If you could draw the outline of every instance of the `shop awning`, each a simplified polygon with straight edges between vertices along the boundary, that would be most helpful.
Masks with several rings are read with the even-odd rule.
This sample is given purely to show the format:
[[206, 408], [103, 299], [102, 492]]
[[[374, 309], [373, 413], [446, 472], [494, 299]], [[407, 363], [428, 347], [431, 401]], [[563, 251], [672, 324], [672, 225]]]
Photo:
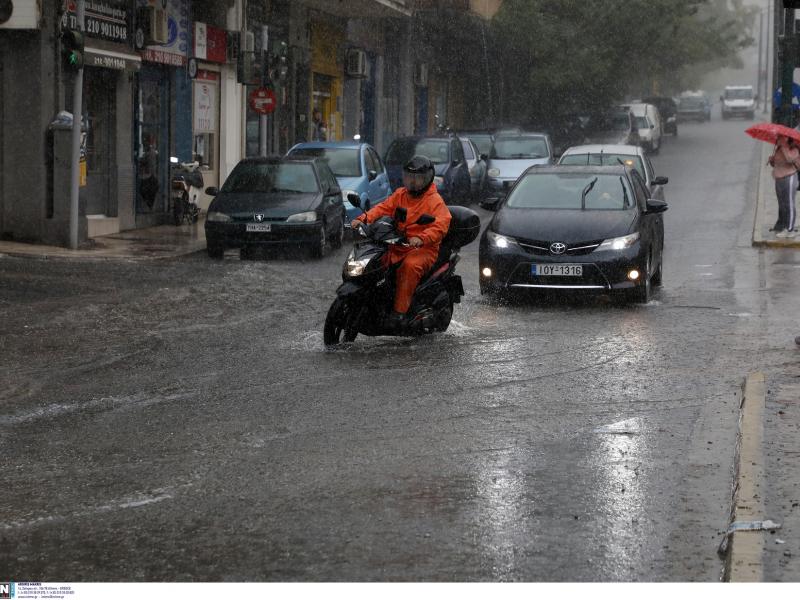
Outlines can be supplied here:
[[88, 67], [96, 67], [130, 71], [138, 71], [141, 66], [141, 57], [137, 54], [120, 51], [101, 48], [90, 47], [86, 46], [84, 50], [84, 65]]

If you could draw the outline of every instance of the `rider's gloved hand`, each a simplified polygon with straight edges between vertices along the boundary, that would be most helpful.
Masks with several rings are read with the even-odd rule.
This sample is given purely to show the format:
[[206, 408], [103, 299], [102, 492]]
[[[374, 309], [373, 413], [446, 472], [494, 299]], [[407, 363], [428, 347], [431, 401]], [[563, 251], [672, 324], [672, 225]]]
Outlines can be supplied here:
[[408, 240], [409, 245], [414, 248], [418, 248], [422, 246], [423, 245], [423, 241], [418, 237], [413, 237]]
[[351, 228], [355, 230], [364, 222], [358, 219], [356, 219], [351, 222]]

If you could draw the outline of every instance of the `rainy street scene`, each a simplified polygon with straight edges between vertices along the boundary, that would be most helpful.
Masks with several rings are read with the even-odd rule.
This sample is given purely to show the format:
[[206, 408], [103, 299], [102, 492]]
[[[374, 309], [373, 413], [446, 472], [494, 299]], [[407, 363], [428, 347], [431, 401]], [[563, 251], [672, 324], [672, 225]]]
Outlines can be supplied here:
[[353, 582], [705, 583], [800, 582], [800, 226], [796, 220], [800, 138], [800, 3], [787, 0], [178, 0], [0, 0], [0, 545], [0, 598], [29, 598], [29, 582], [192, 583]]

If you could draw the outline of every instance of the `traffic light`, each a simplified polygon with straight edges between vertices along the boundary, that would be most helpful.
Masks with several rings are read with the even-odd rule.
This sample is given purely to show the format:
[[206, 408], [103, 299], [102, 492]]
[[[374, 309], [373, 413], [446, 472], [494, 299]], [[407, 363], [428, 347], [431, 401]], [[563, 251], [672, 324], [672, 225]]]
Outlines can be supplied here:
[[68, 69], [76, 71], [83, 68], [84, 60], [83, 56], [84, 50], [84, 35], [82, 31], [74, 29], [64, 28], [61, 33], [61, 50], [65, 65]]

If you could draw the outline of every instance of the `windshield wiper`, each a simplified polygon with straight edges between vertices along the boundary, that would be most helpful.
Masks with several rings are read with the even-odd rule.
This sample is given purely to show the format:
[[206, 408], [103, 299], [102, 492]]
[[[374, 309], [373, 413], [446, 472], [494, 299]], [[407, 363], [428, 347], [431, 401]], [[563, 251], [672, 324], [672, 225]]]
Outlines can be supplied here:
[[585, 199], [587, 195], [592, 189], [598, 180], [598, 177], [595, 177], [584, 189], [582, 193], [581, 200], [581, 210], [585, 210]]
[[622, 178], [620, 178], [620, 182], [622, 187], [623, 193], [624, 205], [626, 208], [630, 206], [627, 192], [626, 187]]

